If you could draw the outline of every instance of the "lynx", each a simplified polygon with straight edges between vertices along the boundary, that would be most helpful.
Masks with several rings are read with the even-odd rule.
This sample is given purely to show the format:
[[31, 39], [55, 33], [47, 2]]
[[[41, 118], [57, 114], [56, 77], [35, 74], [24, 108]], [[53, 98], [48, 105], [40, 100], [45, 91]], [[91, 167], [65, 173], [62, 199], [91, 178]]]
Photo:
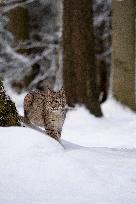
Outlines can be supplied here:
[[32, 91], [25, 96], [24, 103], [24, 115], [25, 123], [30, 124], [32, 123], [33, 124], [37, 126], [44, 127], [45, 130], [48, 135], [53, 138], [59, 141], [59, 140], [61, 136], [62, 127], [66, 116], [66, 108], [65, 110], [66, 103], [66, 99], [64, 90], [63, 87], [60, 91], [56, 92], [47, 88], [47, 90], [46, 91], [42, 91], [38, 90]]

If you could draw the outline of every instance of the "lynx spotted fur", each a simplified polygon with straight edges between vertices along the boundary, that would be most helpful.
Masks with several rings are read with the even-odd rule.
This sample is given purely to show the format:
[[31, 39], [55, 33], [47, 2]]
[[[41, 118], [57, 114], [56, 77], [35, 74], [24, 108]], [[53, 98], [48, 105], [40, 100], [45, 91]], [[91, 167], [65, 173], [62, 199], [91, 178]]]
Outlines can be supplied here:
[[45, 90], [47, 91], [42, 91], [38, 90], [32, 91], [25, 96], [24, 103], [24, 115], [25, 123], [30, 124], [32, 123], [33, 124], [37, 126], [44, 127], [48, 135], [57, 140], [61, 137], [61, 133], [63, 124], [66, 116], [66, 108], [65, 110], [66, 103], [66, 99], [64, 89], [63, 91], [63, 87], [60, 91], [56, 92], [49, 89]]

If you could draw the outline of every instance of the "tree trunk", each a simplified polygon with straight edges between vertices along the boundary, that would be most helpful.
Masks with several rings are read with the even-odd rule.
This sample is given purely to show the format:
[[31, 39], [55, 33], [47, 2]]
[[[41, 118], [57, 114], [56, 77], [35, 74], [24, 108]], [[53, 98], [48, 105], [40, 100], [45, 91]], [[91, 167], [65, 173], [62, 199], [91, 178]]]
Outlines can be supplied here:
[[112, 58], [113, 80], [113, 94], [117, 100], [130, 107], [131, 109], [136, 110], [136, 99], [135, 91], [136, 86], [135, 85], [135, 74], [136, 76], [135, 69], [135, 4], [135, 0], [129, 0], [121, 1], [113, 0], [113, 21], [112, 25], [113, 29], [113, 43], [112, 45], [113, 49]]
[[21, 126], [20, 121], [19, 123], [19, 118], [15, 105], [8, 96], [6, 96], [2, 81], [0, 79], [0, 126], [6, 127], [11, 126]]
[[10, 21], [9, 22], [9, 26], [8, 24], [9, 31], [11, 31], [12, 32], [14, 36], [16, 41], [18, 42], [19, 41], [24, 41], [28, 39], [29, 37], [29, 27], [28, 22], [29, 24], [29, 18], [27, 9], [22, 7], [18, 7], [14, 9], [9, 12], [8, 15]]
[[73, 105], [76, 103], [85, 104], [93, 115], [102, 116], [102, 113], [100, 107], [98, 91], [96, 84], [96, 67], [94, 61], [95, 61], [94, 52], [94, 46], [93, 25], [93, 21], [92, 0], [64, 0], [63, 29], [63, 72], [64, 86], [66, 93], [67, 101], [68, 105]]

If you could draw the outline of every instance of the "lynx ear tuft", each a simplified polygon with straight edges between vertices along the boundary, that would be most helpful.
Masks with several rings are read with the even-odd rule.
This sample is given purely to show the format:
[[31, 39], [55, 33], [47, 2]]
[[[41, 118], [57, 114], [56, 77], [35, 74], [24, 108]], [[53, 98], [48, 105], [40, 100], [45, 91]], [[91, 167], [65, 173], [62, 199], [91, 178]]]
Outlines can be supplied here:
[[57, 92], [52, 89], [48, 87], [48, 93], [55, 93]]
[[46, 88], [50, 91], [52, 90], [48, 87]]
[[50, 93], [52, 92], [50, 88], [48, 86], [47, 88], [47, 92]]

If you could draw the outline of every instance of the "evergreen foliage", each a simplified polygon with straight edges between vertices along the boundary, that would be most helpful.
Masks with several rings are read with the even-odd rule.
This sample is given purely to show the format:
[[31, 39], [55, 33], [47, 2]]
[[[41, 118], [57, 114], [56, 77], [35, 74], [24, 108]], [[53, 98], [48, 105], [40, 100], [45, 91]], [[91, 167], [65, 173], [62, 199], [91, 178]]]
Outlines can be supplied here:
[[16, 109], [14, 102], [13, 103], [9, 96], [6, 95], [3, 85], [2, 81], [0, 79], [0, 126], [6, 127], [11, 126], [21, 126], [21, 125], [19, 121], [19, 116]]

